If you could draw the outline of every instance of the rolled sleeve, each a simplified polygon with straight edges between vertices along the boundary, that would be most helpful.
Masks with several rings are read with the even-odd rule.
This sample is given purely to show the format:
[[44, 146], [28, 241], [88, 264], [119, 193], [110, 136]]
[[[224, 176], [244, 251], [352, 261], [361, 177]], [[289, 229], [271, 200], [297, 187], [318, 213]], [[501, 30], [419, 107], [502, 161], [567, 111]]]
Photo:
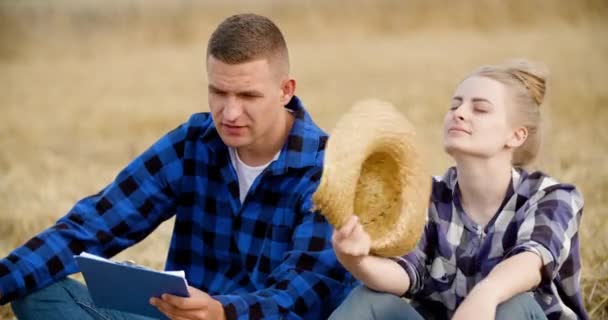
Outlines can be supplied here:
[[505, 259], [522, 252], [532, 252], [538, 255], [542, 260], [542, 278], [545, 283], [554, 279], [563, 264], [571, 253], [572, 240], [577, 236], [583, 205], [582, 195], [571, 186], [558, 185], [544, 190], [544, 194], [538, 201], [529, 207], [519, 228], [516, 245], [505, 255]]
[[395, 261], [404, 269], [408, 276], [410, 281], [410, 285], [407, 291], [401, 296], [411, 298], [420, 292], [423, 288], [424, 282], [428, 274], [428, 270], [426, 266], [429, 258], [427, 253], [429, 249], [429, 246], [435, 233], [434, 224], [432, 221], [428, 221], [425, 227], [422, 235], [415, 249], [411, 252], [405, 255], [406, 256], [391, 258]]
[[419, 272], [422, 271], [418, 266], [419, 264], [415, 262], [417, 258], [413, 257], [415, 253], [412, 253], [411, 256], [409, 255], [402, 257], [398, 257], [390, 258], [396, 262], [404, 269], [408, 276], [410, 281], [410, 285], [407, 291], [402, 294], [402, 297], [410, 297], [414, 295], [420, 291], [422, 287], [422, 283], [423, 273]]

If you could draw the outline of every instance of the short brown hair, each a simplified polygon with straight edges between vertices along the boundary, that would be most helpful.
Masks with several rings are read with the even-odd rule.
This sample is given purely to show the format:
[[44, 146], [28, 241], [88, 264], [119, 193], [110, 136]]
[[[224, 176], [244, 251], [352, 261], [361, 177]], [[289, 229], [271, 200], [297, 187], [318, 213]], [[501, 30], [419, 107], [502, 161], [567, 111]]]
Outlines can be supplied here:
[[207, 48], [207, 58], [211, 56], [225, 63], [232, 64], [237, 64], [247, 62], [258, 59], [276, 58], [283, 62], [289, 69], [289, 62], [287, 46], [283, 36], [278, 27], [268, 18], [255, 14], [238, 14], [230, 17], [223, 21], [216, 29], [210, 37]]

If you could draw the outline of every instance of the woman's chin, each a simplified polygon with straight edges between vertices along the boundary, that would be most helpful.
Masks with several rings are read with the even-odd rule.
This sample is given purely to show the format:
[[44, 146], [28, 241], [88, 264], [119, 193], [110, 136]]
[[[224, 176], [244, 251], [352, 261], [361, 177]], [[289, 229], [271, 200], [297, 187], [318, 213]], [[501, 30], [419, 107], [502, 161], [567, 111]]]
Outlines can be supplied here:
[[462, 148], [463, 147], [456, 144], [450, 143], [444, 143], [444, 151], [449, 155], [453, 157], [458, 155], [459, 154], [466, 153], [466, 150]]

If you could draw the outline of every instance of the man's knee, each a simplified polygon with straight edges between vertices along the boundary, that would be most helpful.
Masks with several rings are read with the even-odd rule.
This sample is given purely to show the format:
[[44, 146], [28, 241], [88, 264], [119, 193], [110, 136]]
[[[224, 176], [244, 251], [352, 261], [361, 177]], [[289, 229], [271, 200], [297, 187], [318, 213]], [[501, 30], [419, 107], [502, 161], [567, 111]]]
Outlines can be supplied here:
[[528, 319], [533, 320], [542, 319], [546, 319], [546, 316], [543, 310], [530, 293], [524, 293], [517, 295], [499, 305], [496, 312], [496, 320], [517, 319]]
[[73, 296], [80, 290], [79, 286], [85, 288], [75, 280], [69, 278], [65, 278], [51, 285], [31, 293], [23, 297], [12, 302], [11, 306], [15, 314], [19, 319], [23, 318], [24, 319], [30, 318], [28, 315], [39, 311], [46, 308], [51, 304], [65, 303], [67, 301], [73, 301]]

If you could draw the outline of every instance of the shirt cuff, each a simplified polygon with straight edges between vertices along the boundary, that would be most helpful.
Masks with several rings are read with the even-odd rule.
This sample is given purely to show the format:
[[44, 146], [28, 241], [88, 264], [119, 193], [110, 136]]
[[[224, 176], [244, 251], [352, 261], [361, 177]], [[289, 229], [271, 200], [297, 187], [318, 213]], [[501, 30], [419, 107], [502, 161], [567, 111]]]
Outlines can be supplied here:
[[412, 262], [408, 261], [406, 257], [392, 257], [389, 258], [396, 262], [404, 269], [407, 274], [409, 278], [410, 282], [409, 288], [400, 297], [406, 297], [410, 298], [413, 294], [414, 295], [420, 291], [420, 280], [418, 274], [414, 265]]
[[3, 305], [16, 299], [21, 295], [19, 294], [23, 289], [23, 284], [18, 281], [23, 278], [20, 273], [13, 265], [10, 261], [5, 259], [0, 261], [0, 305]]
[[218, 295], [212, 297], [219, 301], [223, 306], [226, 318], [226, 320], [248, 319], [248, 314], [249, 306], [247, 302], [241, 297], [236, 295]]

